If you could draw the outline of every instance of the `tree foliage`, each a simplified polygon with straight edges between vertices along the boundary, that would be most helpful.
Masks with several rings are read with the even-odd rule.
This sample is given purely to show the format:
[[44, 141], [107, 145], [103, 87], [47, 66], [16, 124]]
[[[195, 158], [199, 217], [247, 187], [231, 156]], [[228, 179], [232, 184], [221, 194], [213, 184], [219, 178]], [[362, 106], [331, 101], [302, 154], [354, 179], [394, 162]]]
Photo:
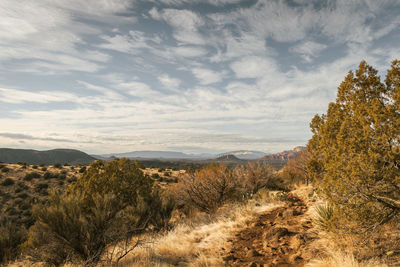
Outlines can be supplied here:
[[385, 83], [381, 82], [376, 70], [363, 61], [355, 72], [350, 71], [338, 89], [336, 103], [330, 103], [326, 114], [314, 117], [310, 125], [314, 135], [308, 144], [308, 149], [313, 157], [307, 162], [307, 169], [311, 176], [317, 180], [328, 199], [334, 205], [338, 218], [347, 218], [347, 225], [354, 225], [367, 227], [376, 226], [392, 220], [399, 220], [400, 211], [400, 61], [395, 60], [387, 73]]

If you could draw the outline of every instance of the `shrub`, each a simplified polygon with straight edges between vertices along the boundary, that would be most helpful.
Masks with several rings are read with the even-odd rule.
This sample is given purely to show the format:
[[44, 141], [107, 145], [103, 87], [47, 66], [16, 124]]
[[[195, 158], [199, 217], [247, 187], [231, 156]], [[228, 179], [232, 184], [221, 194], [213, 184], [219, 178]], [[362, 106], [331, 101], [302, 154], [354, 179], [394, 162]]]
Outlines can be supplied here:
[[41, 190], [45, 190], [50, 186], [46, 183], [39, 183], [35, 185], [35, 191], [38, 192], [43, 191]]
[[34, 169], [38, 169], [38, 166], [37, 165], [33, 165], [32, 168]]
[[1, 170], [3, 173], [9, 172], [11, 170], [9, 168], [4, 166]]
[[228, 201], [238, 199], [240, 199], [241, 196], [239, 179], [235, 178], [234, 171], [225, 164], [215, 165], [217, 164], [212, 164], [204, 168], [185, 175], [180, 178], [179, 182], [175, 187], [178, 204], [181, 206], [191, 206], [205, 212], [210, 213], [214, 212], [219, 207]]
[[2, 187], [3, 186], [10, 186], [15, 184], [15, 181], [14, 180], [10, 178], [7, 178], [5, 179], [1, 182]]
[[29, 188], [24, 182], [20, 181], [18, 182], [17, 183], [18, 188], [19, 188], [23, 190], [25, 190], [29, 189]]
[[[33, 261], [44, 261], [54, 265], [58, 265], [67, 261], [78, 262], [88, 265], [94, 264], [101, 259], [108, 246], [115, 246], [121, 242], [128, 245], [122, 251], [127, 252], [134, 248], [129, 242], [133, 236], [144, 231], [150, 224], [157, 228], [165, 227], [169, 220], [173, 206], [173, 202], [163, 198], [160, 190], [153, 184], [153, 180], [142, 172], [136, 164], [127, 159], [119, 159], [106, 163], [99, 161], [92, 164], [82, 178], [71, 185], [65, 196], [53, 193], [50, 198], [48, 205], [36, 205], [33, 209], [36, 222], [29, 232], [29, 237], [24, 246]], [[109, 261], [118, 261], [125, 253], [110, 256]]]
[[84, 166], [79, 169], [79, 173], [84, 173], [86, 170], [86, 166]]
[[305, 183], [307, 186], [311, 180], [311, 178], [308, 172], [307, 167], [307, 163], [310, 159], [311, 156], [307, 149], [303, 149], [303, 150], [299, 152], [299, 154], [289, 160], [282, 170], [282, 175], [283, 179], [293, 184]]
[[13, 223], [9, 222], [10, 221], [5, 221], [0, 224], [0, 263], [5, 263], [10, 261], [16, 258], [19, 253], [19, 247], [21, 243], [23, 243], [26, 238], [26, 232], [24, 228], [19, 227]]
[[235, 169], [235, 174], [240, 180], [240, 184], [243, 189], [243, 193], [247, 195], [253, 195], [257, 193], [260, 189], [281, 190], [287, 190], [280, 178], [275, 172], [270, 165], [262, 161], [257, 162], [249, 162], [244, 166], [240, 166]]
[[164, 176], [168, 176], [167, 177], [171, 176], [171, 173], [167, 171], [165, 173], [164, 171]]
[[58, 178], [59, 174], [50, 172], [48, 171], [46, 171], [43, 176], [44, 179], [48, 180], [52, 178]]
[[68, 184], [69, 183], [72, 183], [77, 181], [77, 178], [74, 176], [73, 176], [67, 179]]
[[150, 176], [155, 179], [159, 179], [160, 177], [161, 176], [157, 173], [154, 173]]
[[30, 181], [35, 178], [39, 178], [42, 176], [39, 173], [35, 172], [30, 172], [32, 173], [28, 173], [24, 176], [23, 180], [28, 181]]
[[56, 163], [52, 166], [55, 168], [61, 169], [62, 167], [63, 166], [59, 163]]
[[47, 171], [47, 167], [41, 167], [42, 172], [43, 171]]

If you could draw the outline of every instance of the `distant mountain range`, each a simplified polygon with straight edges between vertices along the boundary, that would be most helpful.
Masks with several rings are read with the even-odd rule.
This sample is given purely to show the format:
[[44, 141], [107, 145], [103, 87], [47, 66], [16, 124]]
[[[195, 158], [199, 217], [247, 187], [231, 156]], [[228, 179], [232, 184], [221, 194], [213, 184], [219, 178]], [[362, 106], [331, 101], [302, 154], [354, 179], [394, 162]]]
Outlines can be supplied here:
[[97, 159], [83, 152], [78, 150], [68, 149], [56, 149], [45, 151], [30, 150], [24, 149], [20, 149], [0, 148], [0, 161], [7, 163], [13, 163], [24, 162], [30, 164], [44, 164], [51, 165], [57, 163], [65, 164], [66, 163], [73, 165], [84, 164], [88, 164]]
[[124, 157], [134, 159], [210, 159], [214, 157], [215, 157], [215, 155], [209, 154], [188, 154], [180, 152], [170, 151], [134, 151], [132, 152], [109, 154], [100, 155], [100, 157], [105, 158], [115, 157], [120, 158]]
[[229, 161], [254, 160], [258, 159], [265, 160], [276, 163], [279, 162], [285, 163], [288, 159], [295, 157], [304, 147], [297, 147], [292, 150], [285, 151], [274, 154], [266, 154], [260, 151], [239, 150], [218, 154], [190, 154], [173, 151], [136, 151], [124, 153], [119, 153], [99, 155], [89, 155], [79, 150], [67, 149], [58, 149], [43, 151], [20, 149], [0, 148], [0, 161], [7, 163], [12, 163], [25, 162], [29, 164], [45, 164], [66, 163], [74, 165], [81, 164], [88, 164], [97, 159], [108, 160], [115, 158], [120, 158], [124, 157], [132, 159], [143, 160], [206, 160]]
[[189, 154], [180, 152], [170, 151], [136, 151], [124, 153], [108, 154], [96, 156], [103, 159], [113, 157], [119, 157], [117, 158], [125, 157], [133, 159], [194, 159], [192, 160], [199, 159], [213, 159], [221, 157], [228, 155], [233, 155], [237, 158], [247, 160], [257, 159], [262, 157], [266, 154], [264, 152], [256, 151], [238, 150], [240, 151], [235, 151], [218, 154], [211, 154], [207, 153], [199, 154]]

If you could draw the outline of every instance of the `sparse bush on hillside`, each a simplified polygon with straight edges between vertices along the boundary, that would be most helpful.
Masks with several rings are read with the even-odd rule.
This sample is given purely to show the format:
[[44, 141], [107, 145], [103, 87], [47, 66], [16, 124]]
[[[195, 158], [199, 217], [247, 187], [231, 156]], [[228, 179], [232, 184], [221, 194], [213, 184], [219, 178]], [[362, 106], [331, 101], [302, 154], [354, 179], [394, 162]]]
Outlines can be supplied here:
[[61, 169], [62, 167], [63, 166], [59, 163], [56, 163], [52, 166], [55, 168]]
[[119, 159], [106, 163], [99, 161], [93, 163], [82, 177], [71, 185], [67, 193], [64, 197], [54, 194], [50, 198], [49, 205], [37, 205], [34, 209], [34, 214], [37, 221], [30, 230], [28, 240], [24, 246], [33, 261], [43, 261], [53, 264], [58, 265], [67, 261], [76, 262], [90, 265], [104, 259], [107, 246], [119, 246], [121, 241], [126, 246], [113, 250], [116, 254], [107, 254], [108, 264], [121, 258], [130, 250], [134, 248], [136, 244], [130, 242], [133, 236], [144, 231], [150, 224], [157, 229], [167, 226], [173, 207], [173, 202], [163, 197], [161, 191], [153, 184], [153, 180], [139, 169], [138, 164], [126, 159]]
[[28, 181], [30, 181], [35, 178], [40, 178], [41, 176], [42, 175], [37, 172], [30, 172], [32, 173], [28, 173], [24, 176], [23, 180]]
[[47, 167], [41, 167], [42, 172], [43, 171], [47, 171]]
[[5, 167], [1, 168], [1, 171], [4, 173], [8, 172], [11, 170], [9, 168], [4, 166]]
[[84, 166], [79, 169], [79, 173], [84, 173], [86, 170], [86, 166]]
[[0, 184], [0, 185], [5, 186], [10, 186], [15, 184], [15, 181], [14, 180], [10, 178], [7, 178], [3, 180]]

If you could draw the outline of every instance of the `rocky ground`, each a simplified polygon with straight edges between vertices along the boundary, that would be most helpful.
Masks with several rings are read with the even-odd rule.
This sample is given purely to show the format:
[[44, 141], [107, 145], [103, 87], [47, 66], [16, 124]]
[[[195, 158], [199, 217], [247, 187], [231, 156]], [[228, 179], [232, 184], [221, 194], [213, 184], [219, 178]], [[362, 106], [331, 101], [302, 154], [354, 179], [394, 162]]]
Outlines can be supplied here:
[[315, 237], [313, 230], [312, 221], [309, 215], [305, 213], [307, 210], [307, 206], [300, 198], [293, 194], [289, 194], [287, 198], [287, 204], [262, 214], [251, 223], [250, 226], [237, 233], [233, 239], [229, 240], [230, 244], [230, 250], [226, 252], [224, 259], [227, 266], [303, 266], [311, 259], [312, 255], [309, 245]]

